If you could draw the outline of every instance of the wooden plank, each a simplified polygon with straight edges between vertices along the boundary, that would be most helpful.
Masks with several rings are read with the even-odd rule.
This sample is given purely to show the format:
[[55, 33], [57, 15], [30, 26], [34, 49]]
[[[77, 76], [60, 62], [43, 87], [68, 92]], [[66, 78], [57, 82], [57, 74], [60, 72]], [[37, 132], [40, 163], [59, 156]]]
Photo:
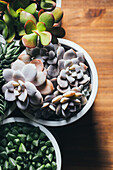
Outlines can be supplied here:
[[62, 0], [62, 7], [64, 11], [64, 17], [62, 22], [62, 26], [66, 29], [66, 34], [65, 38], [73, 41], [81, 46], [89, 53], [96, 65], [99, 77], [99, 85], [98, 94], [96, 98], [95, 102], [93, 106], [87, 114], [80, 120], [68, 126], [59, 128], [50, 128], [53, 132], [58, 140], [61, 148], [62, 153], [63, 165], [62, 169], [65, 170], [113, 170], [113, 0]]

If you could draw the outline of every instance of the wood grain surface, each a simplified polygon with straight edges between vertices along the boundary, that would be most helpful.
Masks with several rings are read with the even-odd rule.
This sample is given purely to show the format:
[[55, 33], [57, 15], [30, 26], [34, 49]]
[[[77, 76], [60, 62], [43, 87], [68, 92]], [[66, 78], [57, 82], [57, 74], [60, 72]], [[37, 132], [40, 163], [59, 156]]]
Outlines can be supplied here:
[[80, 120], [68, 126], [54, 129], [50, 127], [50, 129], [56, 137], [59, 142], [62, 153], [62, 159], [63, 163], [62, 170], [113, 170], [113, 0], [62, 0], [62, 7], [64, 11], [64, 15], [62, 25], [66, 29], [66, 34], [65, 38], [70, 40], [78, 44], [84, 48], [89, 54], [92, 58], [96, 66], [98, 73], [99, 80], [99, 84], [98, 93], [95, 102], [93, 106], [87, 114]]

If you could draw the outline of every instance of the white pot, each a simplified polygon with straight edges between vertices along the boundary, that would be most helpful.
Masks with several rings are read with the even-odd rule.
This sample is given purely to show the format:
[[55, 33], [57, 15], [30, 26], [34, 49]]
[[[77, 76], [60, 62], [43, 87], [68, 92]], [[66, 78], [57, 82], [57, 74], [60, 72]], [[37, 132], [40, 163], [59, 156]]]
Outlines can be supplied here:
[[57, 142], [53, 136], [45, 127], [30, 120], [26, 118], [13, 117], [11, 118], [6, 119], [1, 122], [0, 121], [0, 125], [3, 125], [4, 124], [17, 122], [24, 123], [32, 125], [36, 127], [39, 127], [42, 132], [44, 132], [49, 139], [52, 143], [53, 147], [54, 147], [56, 156], [57, 170], [61, 170], [61, 153], [58, 145]]
[[59, 43], [60, 41], [61, 45], [65, 45], [71, 48], [72, 48], [77, 51], [82, 52], [83, 52], [86, 60], [89, 66], [90, 74], [91, 77], [92, 91], [87, 103], [82, 109], [82, 110], [75, 115], [70, 118], [61, 120], [55, 120], [53, 121], [41, 119], [36, 119], [33, 115], [26, 112], [23, 112], [25, 116], [26, 116], [32, 120], [43, 125], [50, 126], [61, 126], [69, 124], [74, 122], [81, 118], [82, 116], [86, 114], [93, 104], [97, 93], [98, 87], [98, 78], [97, 71], [95, 65], [93, 61], [87, 52], [81, 47], [75, 43], [71, 41], [64, 39], [59, 39]]
[[56, 0], [56, 6], [61, 8], [61, 0]]

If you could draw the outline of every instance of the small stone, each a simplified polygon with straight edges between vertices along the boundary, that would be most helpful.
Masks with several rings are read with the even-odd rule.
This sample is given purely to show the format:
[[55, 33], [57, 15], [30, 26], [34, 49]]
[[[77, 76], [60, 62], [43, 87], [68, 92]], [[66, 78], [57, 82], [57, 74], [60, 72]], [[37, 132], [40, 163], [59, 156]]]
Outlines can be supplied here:
[[49, 60], [51, 60], [55, 58], [55, 52], [53, 51], [49, 51], [49, 57], [48, 55]]
[[72, 66], [72, 61], [70, 60], [65, 60], [64, 64], [64, 68], [66, 68]]
[[69, 50], [64, 53], [63, 59], [65, 60], [69, 60], [73, 58], [74, 58], [78, 57], [76, 56], [76, 52], [72, 49]]
[[69, 98], [73, 96], [75, 96], [75, 91], [71, 91], [71, 90], [63, 94], [64, 97], [69, 97]]
[[62, 88], [67, 88], [68, 86], [68, 81], [67, 80], [63, 80], [59, 77], [61, 76], [58, 76], [57, 81], [58, 85]]
[[70, 98], [64, 97], [60, 100], [60, 103], [66, 103], [69, 99]]
[[60, 46], [59, 46], [57, 50], [57, 57], [58, 61], [62, 59], [63, 59], [63, 54], [64, 56], [65, 51], [64, 47]]
[[51, 59], [47, 60], [48, 65], [49, 64], [50, 65], [54, 64], [53, 65], [57, 63], [57, 57], [54, 58], [50, 60]]
[[65, 110], [66, 110], [69, 104], [70, 103], [63, 103], [62, 105], [62, 109]]

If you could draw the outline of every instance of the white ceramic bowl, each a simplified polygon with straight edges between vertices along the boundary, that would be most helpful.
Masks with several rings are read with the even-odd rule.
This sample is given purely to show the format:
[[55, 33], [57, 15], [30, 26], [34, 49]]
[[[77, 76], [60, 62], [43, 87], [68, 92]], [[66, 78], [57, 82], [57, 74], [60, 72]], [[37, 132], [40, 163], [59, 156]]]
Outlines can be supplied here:
[[58, 145], [57, 142], [53, 136], [45, 127], [30, 120], [26, 118], [12, 117], [13, 118], [9, 118], [4, 120], [0, 122], [0, 126], [1, 125], [9, 123], [19, 122], [28, 124], [32, 125], [36, 127], [39, 127], [42, 132], [44, 132], [49, 139], [52, 143], [53, 147], [54, 147], [56, 156], [57, 170], [61, 170], [61, 153]]
[[76, 50], [76, 51], [83, 52], [86, 60], [89, 66], [90, 74], [91, 77], [92, 91], [87, 103], [82, 109], [82, 110], [75, 115], [70, 118], [61, 120], [55, 120], [53, 121], [41, 119], [37, 119], [32, 115], [26, 112], [23, 112], [25, 116], [29, 118], [34, 121], [43, 125], [50, 126], [60, 126], [67, 125], [76, 121], [81, 118], [81, 117], [87, 113], [87, 112], [91, 107], [94, 102], [97, 92], [98, 88], [98, 78], [97, 71], [95, 65], [93, 61], [87, 52], [81, 47], [75, 43], [71, 41], [64, 39], [59, 39], [59, 43], [62, 43], [60, 44], [65, 45]]

